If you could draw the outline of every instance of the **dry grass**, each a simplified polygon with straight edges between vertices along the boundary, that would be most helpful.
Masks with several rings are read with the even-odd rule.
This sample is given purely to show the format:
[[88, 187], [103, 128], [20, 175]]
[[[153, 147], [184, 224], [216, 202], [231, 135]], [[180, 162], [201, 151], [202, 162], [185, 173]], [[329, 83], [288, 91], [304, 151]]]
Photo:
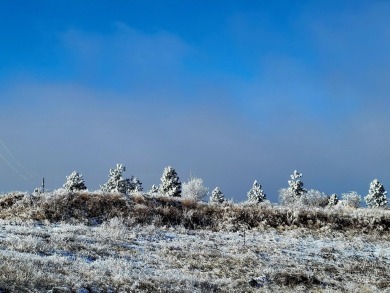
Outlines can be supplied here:
[[50, 194], [33, 195], [14, 193], [0, 197], [0, 292], [46, 292], [56, 286], [66, 287], [73, 292], [156, 292], [374, 292], [390, 292], [389, 210], [347, 209], [311, 209], [266, 205], [252, 205], [227, 203], [223, 205], [211, 205], [186, 199], [152, 198], [136, 195], [129, 197], [119, 194], [86, 193], [67, 193], [58, 191]]
[[164, 197], [156, 198], [151, 198], [141, 195], [128, 196], [117, 193], [97, 193], [79, 192], [73, 193], [58, 191], [53, 193], [34, 195], [16, 193], [0, 196], [0, 218], [5, 219], [31, 220], [56, 222], [61, 221], [76, 223], [92, 224], [102, 222], [116, 217], [127, 218], [130, 225], [141, 224], [154, 224], [160, 226], [181, 226], [191, 229], [210, 229], [214, 231], [224, 230], [235, 231], [244, 228], [249, 229], [262, 227], [285, 229], [297, 228], [338, 230], [361, 233], [372, 233], [387, 234], [390, 229], [390, 210], [338, 208], [324, 208], [288, 207], [266, 204], [243, 204], [225, 203], [221, 205], [197, 202], [190, 199], [181, 199]]

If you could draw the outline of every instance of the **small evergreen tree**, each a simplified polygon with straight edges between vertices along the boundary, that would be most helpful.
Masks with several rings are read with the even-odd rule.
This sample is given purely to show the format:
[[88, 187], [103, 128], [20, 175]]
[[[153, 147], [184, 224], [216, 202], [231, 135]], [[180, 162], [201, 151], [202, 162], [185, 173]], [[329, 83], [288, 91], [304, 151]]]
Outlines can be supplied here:
[[339, 201], [337, 194], [333, 193], [335, 194], [333, 194], [329, 197], [328, 206], [332, 207], [333, 206], [337, 205]]
[[137, 177], [131, 176], [130, 181], [130, 192], [142, 192], [143, 190], [142, 184], [140, 180]]
[[210, 199], [210, 202], [213, 203], [223, 203], [225, 200], [224, 194], [222, 192], [219, 187], [216, 187], [212, 192]]
[[148, 193], [149, 195], [154, 196], [158, 195], [159, 193], [159, 187], [154, 184], [153, 184], [150, 191]]
[[382, 184], [376, 179], [370, 183], [370, 186], [368, 194], [365, 198], [364, 198], [368, 207], [371, 208], [377, 208], [386, 207], [387, 205], [387, 198], [386, 196], [387, 192]]
[[100, 186], [102, 191], [107, 192], [115, 192], [115, 191], [127, 194], [137, 191], [138, 192], [143, 191], [142, 183], [140, 181], [137, 177], [131, 176], [131, 178], [123, 178], [123, 174], [126, 170], [125, 166], [121, 164], [117, 164], [115, 169], [110, 169], [109, 179], [106, 184]]
[[118, 181], [118, 183], [117, 188], [112, 191], [117, 191], [121, 193], [128, 194], [129, 194], [133, 191], [132, 188], [132, 184], [130, 179], [126, 178], [127, 179], [122, 179]]
[[289, 187], [287, 188], [283, 188], [279, 190], [279, 202], [283, 205], [290, 205], [301, 204], [301, 200], [303, 196], [307, 191], [307, 190], [303, 188], [303, 183], [300, 179], [303, 175], [295, 170], [294, 171], [294, 172], [291, 176], [290, 174], [291, 180], [288, 180], [288, 183]]
[[297, 172], [297, 170], [294, 170], [294, 172], [291, 176], [290, 174], [291, 180], [288, 181], [289, 187], [289, 188], [296, 197], [300, 197], [302, 195], [306, 192], [306, 189], [303, 188], [303, 182], [299, 179], [302, 177], [302, 173]]
[[75, 191], [86, 190], [87, 188], [84, 181], [82, 174], [80, 174], [75, 171], [74, 171], [68, 176], [66, 176], [66, 180], [67, 179], [64, 185], [63, 186], [64, 189], [70, 191]]
[[108, 192], [113, 192], [117, 191], [119, 192], [126, 193], [126, 191], [129, 187], [130, 183], [128, 179], [124, 179], [122, 175], [123, 173], [126, 169], [122, 164], [117, 164], [115, 169], [110, 169], [109, 174], [109, 178], [107, 182], [103, 185], [99, 186], [101, 187], [101, 191]]
[[161, 179], [160, 178], [161, 182], [159, 190], [162, 194], [163, 195], [171, 197], [180, 197], [181, 195], [181, 188], [182, 186], [178, 176], [175, 170], [175, 169], [170, 166], [169, 166], [164, 169]]
[[250, 202], [259, 203], [265, 200], [266, 196], [266, 195], [262, 189], [262, 186], [255, 180], [252, 187], [247, 194], [249, 203]]

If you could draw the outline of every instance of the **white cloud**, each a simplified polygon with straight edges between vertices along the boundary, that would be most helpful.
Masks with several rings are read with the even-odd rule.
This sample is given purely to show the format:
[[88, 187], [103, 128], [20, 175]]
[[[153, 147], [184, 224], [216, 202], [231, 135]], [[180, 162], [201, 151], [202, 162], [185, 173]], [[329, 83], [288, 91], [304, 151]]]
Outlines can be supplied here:
[[152, 89], [157, 83], [161, 87], [162, 83], [173, 82], [182, 75], [183, 65], [184, 60], [188, 57], [191, 51], [191, 47], [175, 35], [165, 31], [161, 31], [153, 33], [145, 33], [130, 27], [122, 23], [116, 23], [114, 26], [114, 31], [109, 34], [97, 34], [75, 30], [69, 30], [62, 35], [63, 43], [69, 49], [70, 59], [73, 60], [75, 69], [80, 72], [80, 78], [93, 79], [100, 81], [107, 80], [114, 84], [118, 84], [123, 87], [133, 88], [137, 88], [140, 82], [142, 87], [146, 86], [147, 82]]

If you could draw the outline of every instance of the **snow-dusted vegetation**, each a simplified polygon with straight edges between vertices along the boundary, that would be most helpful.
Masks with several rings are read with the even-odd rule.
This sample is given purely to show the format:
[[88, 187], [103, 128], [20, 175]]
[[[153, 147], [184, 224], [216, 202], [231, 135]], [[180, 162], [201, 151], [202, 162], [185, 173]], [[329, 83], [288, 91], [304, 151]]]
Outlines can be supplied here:
[[266, 195], [262, 189], [262, 186], [255, 180], [253, 184], [251, 189], [247, 192], [248, 202], [255, 203], [259, 203], [264, 201], [266, 197]]
[[224, 193], [221, 191], [219, 187], [216, 187], [212, 192], [211, 196], [210, 197], [210, 203], [222, 203], [226, 201]]
[[379, 208], [388, 206], [387, 205], [387, 199], [386, 194], [387, 196], [387, 191], [385, 191], [383, 184], [382, 184], [376, 179], [374, 179], [370, 184], [369, 192], [365, 199], [367, 206], [371, 208], [375, 208], [379, 207]]
[[203, 179], [194, 176], [190, 178], [188, 182], [184, 182], [182, 185], [182, 192], [183, 198], [187, 198], [192, 199], [199, 201], [203, 199], [207, 196], [209, 192], [209, 188], [205, 186], [204, 185]]
[[181, 191], [182, 185], [177, 174], [175, 169], [170, 166], [169, 166], [164, 169], [161, 179], [161, 183], [159, 188], [159, 192], [163, 195], [170, 197], [180, 197], [181, 195]]
[[126, 167], [121, 164], [117, 164], [115, 168], [109, 170], [109, 178], [107, 182], [105, 184], [101, 185], [101, 191], [106, 192], [112, 192], [119, 191], [126, 192], [126, 185], [127, 181], [124, 179], [122, 174], [126, 171]]
[[279, 190], [279, 202], [283, 205], [285, 205], [298, 204], [307, 191], [304, 187], [303, 189], [304, 184], [300, 178], [302, 177], [302, 173], [300, 173], [296, 170], [295, 169], [292, 175], [290, 175], [291, 180], [288, 180], [288, 183], [289, 187], [287, 188], [283, 188]]
[[150, 197], [139, 194], [128, 195], [116, 192], [68, 192], [62, 189], [51, 193], [30, 194], [24, 193], [13, 193], [0, 196], [0, 261], [0, 289], [4, 292], [43, 292], [55, 288], [53, 292], [266, 292], [304, 291], [319, 292], [389, 292], [390, 266], [390, 211], [386, 209], [352, 209], [347, 207], [329, 208], [272, 205], [268, 202], [254, 205], [226, 202], [215, 205], [186, 198], [170, 197]]
[[0, 1], [0, 123], [0, 293], [115, 293], [138, 292], [167, 293], [291, 293], [352, 293], [390, 292], [390, 201], [388, 197], [390, 152], [390, 0], [256, 0], [197, 1], [171, 0], [72, 0], [11, 1]]
[[256, 180], [247, 195], [249, 200], [240, 204], [226, 199], [219, 187], [212, 191], [209, 202], [202, 201], [209, 193], [201, 178], [193, 177], [182, 185], [176, 172], [172, 167], [164, 168], [160, 186], [153, 185], [150, 191], [143, 193], [142, 183], [135, 177], [124, 178], [125, 167], [118, 163], [115, 169], [110, 169], [108, 181], [97, 192], [87, 191], [83, 176], [75, 171], [69, 175], [63, 187], [52, 192], [36, 192], [32, 193], [14, 192], [0, 196], [0, 292], [232, 292], [390, 292], [390, 211], [387, 206], [386, 192], [377, 179], [373, 181], [365, 199], [370, 209], [360, 207], [361, 196], [353, 191], [342, 194], [340, 201], [336, 194], [329, 195], [314, 189], [303, 189], [302, 174], [294, 170], [288, 188], [279, 190], [281, 205], [269, 203], [260, 184]]
[[64, 185], [63, 186], [64, 189], [68, 191], [75, 191], [86, 190], [87, 188], [86, 186], [82, 175], [75, 171], [74, 171], [68, 176], [66, 176], [66, 181]]
[[142, 183], [140, 181], [137, 177], [131, 176], [131, 178], [124, 178], [122, 174], [126, 171], [126, 167], [121, 164], [117, 164], [115, 168], [109, 170], [109, 177], [108, 181], [104, 184], [100, 186], [100, 190], [104, 192], [119, 192], [127, 194], [130, 194], [134, 192], [139, 192], [143, 191]]
[[361, 200], [361, 196], [355, 191], [350, 191], [350, 192], [342, 194], [342, 200], [338, 203], [341, 204], [342, 204], [348, 207], [354, 208], [358, 208], [360, 206]]

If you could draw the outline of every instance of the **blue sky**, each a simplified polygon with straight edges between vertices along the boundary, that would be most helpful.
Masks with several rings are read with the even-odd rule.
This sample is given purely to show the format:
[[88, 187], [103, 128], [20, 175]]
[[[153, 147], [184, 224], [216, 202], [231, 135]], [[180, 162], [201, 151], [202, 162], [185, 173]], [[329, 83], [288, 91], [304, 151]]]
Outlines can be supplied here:
[[[0, 164], [0, 191], [33, 190], [44, 176], [50, 189], [61, 187], [67, 175], [76, 170], [83, 174], [88, 187], [93, 190], [106, 181], [109, 168], [120, 162], [127, 166], [127, 176], [137, 175], [148, 190], [152, 184], [158, 184], [163, 168], [171, 164], [184, 182], [192, 174], [203, 178], [211, 190], [218, 185], [228, 198], [242, 201], [255, 178], [260, 182], [271, 201], [277, 201], [277, 190], [286, 186], [289, 175], [296, 169], [303, 173], [304, 186], [330, 193], [341, 193], [355, 190], [365, 196], [371, 179], [378, 178], [385, 186], [390, 184], [388, 167], [390, 160], [389, 142], [390, 42], [390, 3], [386, 1], [138, 1], [0, 1], [0, 105], [2, 110], [0, 139], [6, 145], [12, 156], [3, 147], [2, 154], [28, 181], [20, 176], [4, 162]], [[15, 160], [31, 172], [26, 175]]]

